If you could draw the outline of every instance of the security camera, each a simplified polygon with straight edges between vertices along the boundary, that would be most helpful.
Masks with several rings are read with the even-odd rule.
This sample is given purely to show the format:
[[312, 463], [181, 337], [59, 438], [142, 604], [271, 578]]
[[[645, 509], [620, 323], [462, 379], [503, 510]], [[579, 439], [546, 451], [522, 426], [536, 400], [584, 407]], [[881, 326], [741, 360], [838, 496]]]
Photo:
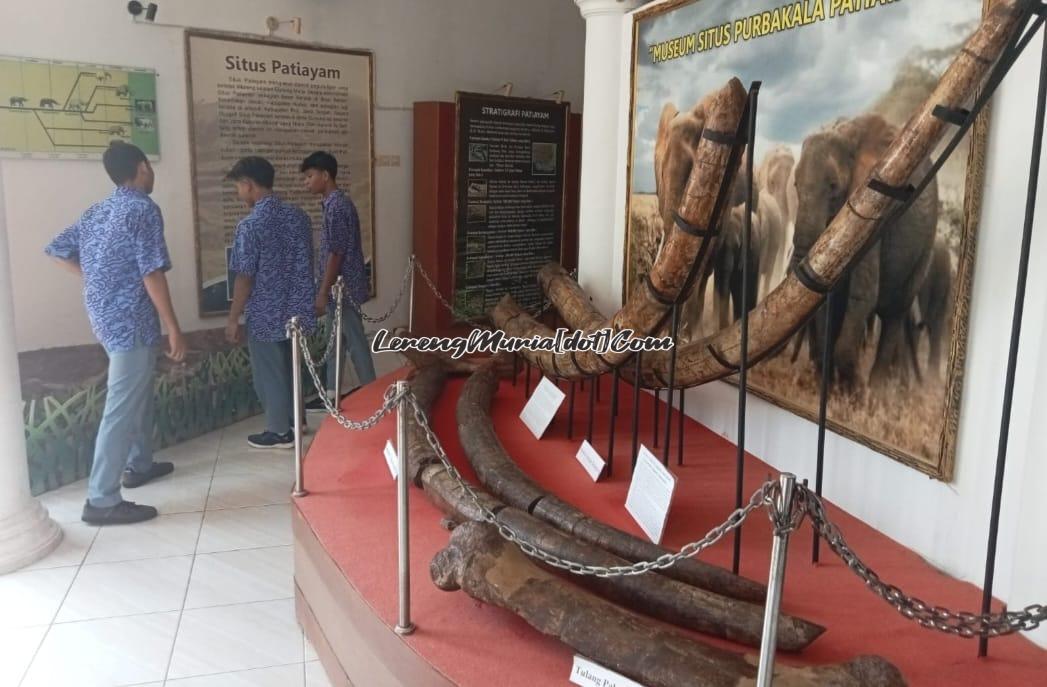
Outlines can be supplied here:
[[127, 9], [129, 13], [136, 18], [145, 13], [144, 19], [151, 22], [154, 21], [158, 10], [158, 5], [155, 3], [149, 3], [148, 6], [143, 6], [143, 4], [137, 0], [132, 0], [128, 2]]

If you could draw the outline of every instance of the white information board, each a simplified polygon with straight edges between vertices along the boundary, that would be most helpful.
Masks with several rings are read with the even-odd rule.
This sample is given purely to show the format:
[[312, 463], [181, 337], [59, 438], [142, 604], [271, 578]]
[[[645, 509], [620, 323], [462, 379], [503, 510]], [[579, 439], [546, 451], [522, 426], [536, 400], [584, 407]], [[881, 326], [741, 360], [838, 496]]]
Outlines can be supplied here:
[[626, 501], [626, 508], [652, 541], [660, 544], [676, 484], [676, 478], [645, 446], [641, 445]]
[[591, 444], [588, 440], [583, 440], [577, 453], [576, 458], [594, 482], [598, 480], [604, 469], [606, 462]]
[[398, 475], [399, 463], [399, 459], [398, 454], [391, 440], [387, 440], [383, 452], [386, 463], [393, 479], [396, 480]]
[[536, 438], [540, 439], [546, 430], [565, 398], [565, 393], [547, 378], [543, 376], [521, 413], [520, 418]]
[[643, 685], [595, 663], [583, 657], [575, 655], [570, 678], [571, 683], [585, 687], [644, 687]]

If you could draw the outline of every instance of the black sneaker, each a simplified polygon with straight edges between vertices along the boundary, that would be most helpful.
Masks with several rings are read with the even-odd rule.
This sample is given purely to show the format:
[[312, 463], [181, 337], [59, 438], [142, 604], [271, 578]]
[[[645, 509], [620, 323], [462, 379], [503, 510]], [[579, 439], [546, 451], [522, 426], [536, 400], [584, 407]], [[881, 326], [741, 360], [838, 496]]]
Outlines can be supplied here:
[[305, 404], [305, 410], [310, 413], [327, 413], [328, 411], [326, 406], [322, 397], [317, 397], [317, 398]]
[[129, 469], [125, 470], [122, 477], [122, 486], [129, 489], [141, 486], [153, 480], [171, 473], [175, 470], [172, 462], [154, 462], [148, 473], [137, 473]]
[[268, 431], [248, 436], [247, 440], [249, 445], [255, 448], [264, 449], [288, 449], [294, 447], [294, 432], [291, 430], [282, 435]]
[[139, 505], [129, 501], [124, 501], [114, 506], [106, 508], [92, 506], [89, 502], [85, 502], [81, 519], [86, 523], [99, 526], [125, 524], [129, 524], [146, 521], [157, 517], [158, 513], [157, 509], [151, 506]]

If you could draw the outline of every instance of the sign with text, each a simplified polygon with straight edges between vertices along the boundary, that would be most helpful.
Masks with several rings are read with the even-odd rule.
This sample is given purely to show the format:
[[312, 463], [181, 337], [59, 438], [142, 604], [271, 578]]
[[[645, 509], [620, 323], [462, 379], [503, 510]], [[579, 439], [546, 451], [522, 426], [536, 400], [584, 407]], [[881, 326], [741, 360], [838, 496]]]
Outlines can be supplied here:
[[594, 482], [598, 480], [602, 473], [606, 464], [604, 460], [588, 440], [583, 440], [577, 453], [576, 458]]
[[226, 246], [232, 245], [237, 223], [249, 212], [224, 176], [238, 159], [252, 154], [269, 159], [276, 171], [274, 189], [279, 196], [305, 210], [311, 217], [314, 233], [314, 249], [319, 246], [318, 235], [323, 223], [320, 201], [303, 187], [299, 170], [302, 160], [313, 151], [325, 150], [338, 158], [338, 181], [358, 210], [363, 257], [374, 295], [374, 253], [372, 53], [275, 42], [192, 30], [186, 33], [191, 164], [194, 200], [200, 316], [224, 315], [229, 310], [231, 289], [227, 284]]
[[456, 206], [454, 280], [455, 307], [463, 317], [480, 317], [508, 292], [524, 309], [534, 309], [542, 298], [534, 275], [549, 261], [561, 261], [565, 180], [564, 165], [570, 104], [554, 101], [460, 92], [456, 94]]
[[543, 377], [535, 389], [531, 397], [521, 412], [520, 418], [536, 438], [540, 439], [548, 427], [563, 401], [565, 397], [565, 393], [547, 378]]
[[653, 542], [660, 543], [674, 492], [677, 478], [645, 447], [641, 445], [626, 501], [627, 510]]
[[383, 452], [383, 454], [389, 470], [394, 480], [397, 480], [399, 465], [399, 458], [396, 449], [392, 444], [391, 440], [387, 440]]
[[573, 684], [585, 687], [643, 687], [643, 685], [580, 656], [575, 655], [572, 667], [570, 681]]

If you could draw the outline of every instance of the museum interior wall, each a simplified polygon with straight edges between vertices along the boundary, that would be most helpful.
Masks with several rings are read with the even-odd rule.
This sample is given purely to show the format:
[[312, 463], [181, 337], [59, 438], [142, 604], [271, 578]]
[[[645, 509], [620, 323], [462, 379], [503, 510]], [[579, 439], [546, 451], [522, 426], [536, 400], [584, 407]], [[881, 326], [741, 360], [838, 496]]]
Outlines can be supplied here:
[[[1038, 50], [1028, 50], [1012, 70], [992, 103], [983, 201], [974, 274], [963, 398], [960, 412], [954, 478], [948, 482], [936, 480], [852, 440], [830, 432], [826, 445], [825, 495], [835, 503], [914, 551], [947, 573], [981, 586], [1017, 268], [1023, 222], [1038, 73]], [[1011, 607], [1023, 607], [1042, 595], [1042, 576], [1047, 557], [1039, 543], [1047, 536], [1047, 502], [1042, 493], [1047, 471], [1043, 453], [1047, 431], [1041, 415], [1047, 395], [1047, 351], [1042, 344], [1047, 315], [1047, 273], [1034, 267], [1047, 261], [1046, 218], [1040, 211], [1035, 228], [1002, 511], [995, 593]], [[814, 480], [817, 425], [751, 394], [748, 403], [746, 450], [777, 468]], [[625, 165], [620, 164], [615, 199], [614, 256], [609, 265], [600, 253], [586, 253], [583, 236], [579, 262], [579, 283], [599, 303], [621, 303], [625, 251], [627, 192]], [[718, 382], [687, 390], [686, 413], [734, 442], [737, 428], [737, 387]], [[628, 18], [622, 26], [621, 102], [617, 157], [628, 160], [632, 21]], [[1029, 636], [1042, 645], [1047, 645], [1047, 632], [1041, 629]], [[1043, 209], [1047, 196], [1041, 184], [1037, 206]]]
[[[224, 316], [201, 317], [199, 286], [210, 275], [198, 276], [194, 218], [189, 91], [184, 28], [264, 36], [266, 16], [302, 18], [300, 36], [284, 25], [275, 33], [278, 39], [337, 48], [373, 51], [374, 80], [374, 204], [376, 296], [364, 309], [375, 314], [389, 310], [399, 292], [412, 245], [412, 170], [413, 102], [452, 100], [457, 89], [492, 93], [511, 81], [514, 95], [544, 97], [561, 88], [577, 112], [581, 110], [585, 25], [574, 4], [560, 0], [528, 2], [469, 0], [435, 3], [413, 0], [324, 2], [320, 0], [269, 2], [227, 1], [162, 3], [154, 25], [133, 23], [122, 2], [90, 3], [62, 0], [21, 15], [0, 23], [0, 42], [6, 55], [156, 70], [159, 149], [154, 197], [162, 209], [173, 268], [169, 275], [174, 305], [183, 330], [190, 333], [188, 368], [176, 369], [162, 361], [156, 390], [158, 446], [171, 445], [257, 413], [245, 348], [231, 347], [223, 341]], [[0, 163], [5, 198], [32, 491], [37, 494], [85, 476], [105, 396], [105, 356], [91, 334], [76, 279], [53, 266], [43, 253], [43, 245], [110, 189], [100, 162], [38, 159], [2, 159]], [[407, 324], [407, 307], [400, 307], [384, 325], [390, 328]], [[377, 357], [379, 372], [400, 364], [394, 354]]]

